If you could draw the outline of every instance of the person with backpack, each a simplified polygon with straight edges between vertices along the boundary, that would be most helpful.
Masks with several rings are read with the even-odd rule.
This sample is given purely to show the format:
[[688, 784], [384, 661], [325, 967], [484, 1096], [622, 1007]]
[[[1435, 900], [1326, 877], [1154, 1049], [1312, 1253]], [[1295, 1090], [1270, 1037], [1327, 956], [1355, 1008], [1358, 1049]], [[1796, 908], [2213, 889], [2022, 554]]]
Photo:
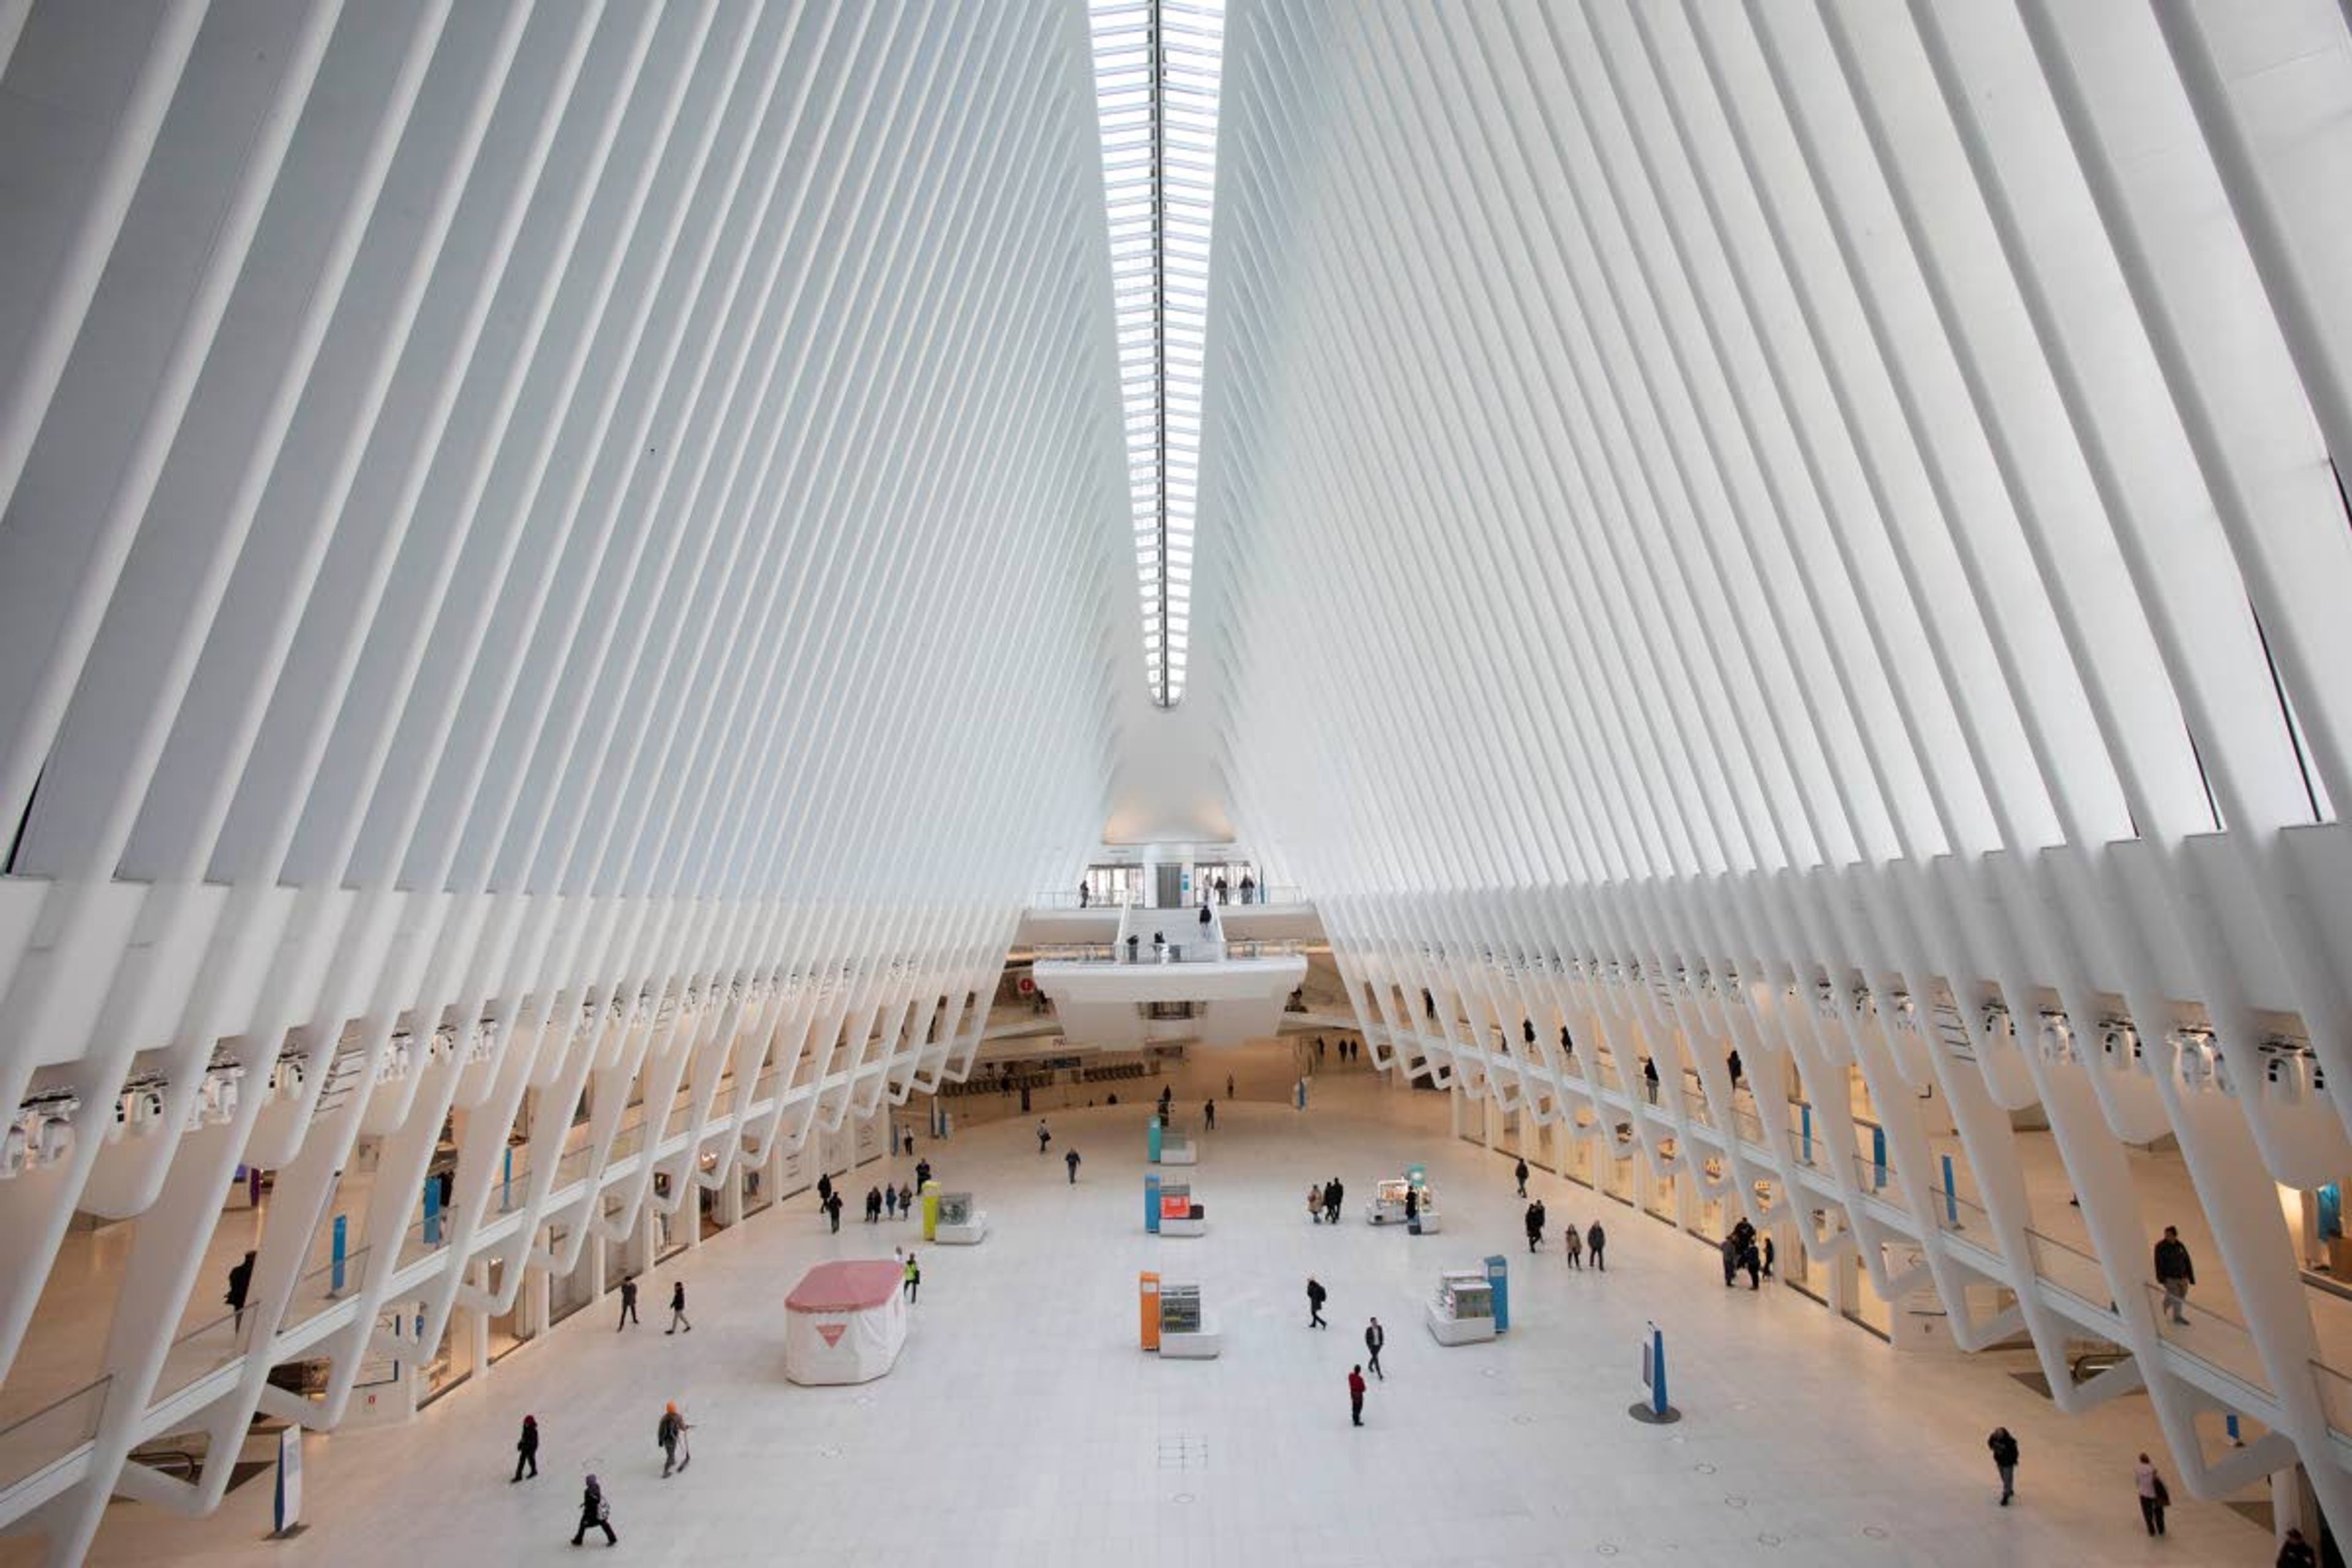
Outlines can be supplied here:
[[2000, 1506], [2007, 1507], [2012, 1502], [2014, 1495], [2014, 1479], [2020, 1451], [2018, 1442], [2005, 1426], [1997, 1426], [1988, 1439], [1988, 1447], [2001, 1479], [2002, 1491], [1999, 1500]]
[[663, 1479], [667, 1479], [677, 1470], [682, 1470], [691, 1457], [685, 1453], [685, 1435], [688, 1426], [675, 1404], [669, 1402], [657, 1423], [657, 1445], [665, 1455]]
[[1311, 1276], [1307, 1279], [1306, 1289], [1310, 1310], [1309, 1326], [1319, 1328], [1328, 1328], [1328, 1324], [1321, 1316], [1321, 1308], [1328, 1294], [1319, 1281]]
[[597, 1477], [590, 1473], [585, 1479], [579, 1524], [572, 1542], [574, 1546], [581, 1545], [587, 1531], [593, 1528], [602, 1528], [609, 1546], [617, 1544], [617, 1537], [609, 1521], [609, 1505], [602, 1491]]
[[[686, 1292], [682, 1279], [674, 1281], [670, 1308], [672, 1319], [666, 1334], [676, 1334], [681, 1326], [690, 1333], [692, 1326], [686, 1314]], [[837, 1229], [837, 1209], [839, 1201], [837, 1194], [833, 1201], [835, 1206], [835, 1226]]]
[[1605, 1272], [1604, 1250], [1606, 1240], [1606, 1232], [1597, 1217], [1588, 1227], [1585, 1237], [1586, 1247], [1591, 1258], [1596, 1270]]
[[2149, 1537], [2160, 1537], [2166, 1534], [2165, 1515], [2170, 1500], [2167, 1485], [2146, 1452], [2138, 1454], [2134, 1475], [2143, 1521]]
[[620, 1317], [616, 1326], [616, 1332], [631, 1324], [639, 1322], [637, 1309], [638, 1288], [635, 1278], [631, 1276], [623, 1278], [620, 1287]]
[[535, 1479], [538, 1474], [536, 1457], [540, 1444], [540, 1436], [534, 1415], [527, 1414], [523, 1418], [517, 1447], [518, 1458], [515, 1471], [509, 1484], [518, 1483], [525, 1477], [525, 1468], [527, 1465], [530, 1476]]

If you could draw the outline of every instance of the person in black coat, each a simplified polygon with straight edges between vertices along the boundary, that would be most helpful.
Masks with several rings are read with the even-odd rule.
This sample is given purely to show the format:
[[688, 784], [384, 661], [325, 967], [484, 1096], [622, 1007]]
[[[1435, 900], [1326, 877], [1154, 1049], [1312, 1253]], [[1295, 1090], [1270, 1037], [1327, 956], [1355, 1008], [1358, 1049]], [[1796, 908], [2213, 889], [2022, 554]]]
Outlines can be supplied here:
[[1527, 1196], [1527, 1184], [1531, 1171], [1524, 1159], [1520, 1157], [1516, 1165], [1514, 1173], [1517, 1185], [1517, 1195], [1523, 1198]]
[[540, 1435], [534, 1415], [527, 1414], [523, 1418], [517, 1447], [518, 1460], [510, 1484], [524, 1479], [526, 1465], [532, 1479], [539, 1475], [536, 1458], [540, 1443]]
[[1328, 1324], [1321, 1316], [1321, 1308], [1328, 1296], [1326, 1289], [1317, 1279], [1310, 1276], [1307, 1279], [1306, 1289], [1310, 1310], [1309, 1327], [1327, 1328]]
[[247, 1250], [241, 1260], [228, 1271], [227, 1287], [223, 1301], [233, 1310], [233, 1331], [241, 1331], [242, 1314], [246, 1307], [257, 1255], [255, 1250]]
[[1999, 1502], [2002, 1506], [2007, 1507], [2013, 1500], [2015, 1472], [2019, 1458], [2019, 1446], [2015, 1438], [2005, 1426], [1997, 1426], [1988, 1439], [1988, 1447], [2001, 1479], [2002, 1490]]
[[[672, 1314], [671, 1323], [666, 1333], [675, 1334], [681, 1327], [690, 1333], [692, 1326], [686, 1314], [686, 1292], [682, 1279], [674, 1281], [670, 1308]], [[837, 1229], [837, 1210], [839, 1200], [837, 1194], [833, 1201], [835, 1206], [835, 1225]]]
[[634, 1276], [623, 1279], [620, 1287], [620, 1317], [616, 1326], [616, 1332], [626, 1326], [639, 1321], [637, 1308], [638, 1287]]
[[1381, 1366], [1380, 1356], [1385, 1342], [1385, 1331], [1375, 1317], [1370, 1319], [1364, 1336], [1368, 1352], [1368, 1365], [1375, 1376], [1384, 1381], [1384, 1373]]
[[596, 1477], [592, 1474], [585, 1478], [579, 1524], [572, 1542], [574, 1546], [581, 1545], [587, 1531], [593, 1528], [602, 1528], [609, 1545], [617, 1544], [617, 1538], [609, 1522], [609, 1508]]
[[1588, 1226], [1585, 1238], [1587, 1249], [1597, 1270], [1605, 1271], [1604, 1251], [1606, 1240], [1606, 1233], [1601, 1222], [1597, 1219]]

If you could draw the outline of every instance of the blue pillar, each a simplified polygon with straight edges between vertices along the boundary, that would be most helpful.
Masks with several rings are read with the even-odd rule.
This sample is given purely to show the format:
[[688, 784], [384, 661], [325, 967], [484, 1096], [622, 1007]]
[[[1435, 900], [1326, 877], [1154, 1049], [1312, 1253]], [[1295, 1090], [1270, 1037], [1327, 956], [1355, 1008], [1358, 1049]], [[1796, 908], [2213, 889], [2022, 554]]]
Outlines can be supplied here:
[[1144, 1180], [1144, 1192], [1146, 1205], [1146, 1228], [1148, 1233], [1157, 1235], [1160, 1230], [1160, 1178], [1156, 1174], [1147, 1173]]
[[1810, 1104], [1804, 1104], [1800, 1106], [1801, 1115], [1801, 1160], [1807, 1164], [1812, 1163], [1812, 1115]]
[[1502, 1255], [1490, 1255], [1485, 1260], [1486, 1276], [1492, 1293], [1494, 1320], [1497, 1335], [1507, 1332], [1509, 1327], [1507, 1278], [1507, 1258]]
[[1873, 1190], [1884, 1188], [1886, 1177], [1886, 1159], [1885, 1132], [1883, 1127], [1874, 1126], [1872, 1131], [1873, 1155]]
[[1946, 1201], [1947, 1221], [1955, 1229], [1959, 1228], [1957, 1208], [1953, 1160], [1949, 1154], [1944, 1154], [1941, 1160]]
[[501, 1185], [501, 1212], [511, 1208], [512, 1148], [510, 1144], [503, 1152]]
[[340, 1295], [345, 1287], [347, 1250], [347, 1216], [338, 1214], [333, 1220], [331, 1240], [331, 1295]]
[[424, 1240], [429, 1246], [439, 1245], [441, 1238], [441, 1215], [438, 1181], [433, 1174], [425, 1176], [424, 1190]]
[[1150, 1163], [1158, 1163], [1161, 1161], [1163, 1143], [1163, 1124], [1156, 1113], [1150, 1120], [1147, 1128], [1147, 1158]]

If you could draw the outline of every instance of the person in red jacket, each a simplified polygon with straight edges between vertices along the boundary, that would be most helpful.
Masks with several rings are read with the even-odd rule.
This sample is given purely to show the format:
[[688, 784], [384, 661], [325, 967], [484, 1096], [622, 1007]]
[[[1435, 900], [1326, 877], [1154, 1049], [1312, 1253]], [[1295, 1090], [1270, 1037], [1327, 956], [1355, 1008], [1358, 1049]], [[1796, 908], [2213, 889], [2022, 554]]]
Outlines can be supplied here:
[[1363, 1378], [1361, 1365], [1352, 1367], [1349, 1378], [1352, 1425], [1361, 1427], [1364, 1400], [1368, 1385]]

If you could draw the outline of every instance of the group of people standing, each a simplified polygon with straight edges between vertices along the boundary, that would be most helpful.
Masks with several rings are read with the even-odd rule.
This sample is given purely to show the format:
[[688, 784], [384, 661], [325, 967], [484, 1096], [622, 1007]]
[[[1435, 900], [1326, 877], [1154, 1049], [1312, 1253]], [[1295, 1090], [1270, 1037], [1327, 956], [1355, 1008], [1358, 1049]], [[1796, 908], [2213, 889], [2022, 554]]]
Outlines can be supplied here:
[[1775, 1245], [1769, 1235], [1762, 1235], [1743, 1216], [1720, 1243], [1724, 1286], [1727, 1289], [1734, 1287], [1738, 1274], [1743, 1269], [1748, 1274], [1751, 1290], [1760, 1289], [1760, 1279], [1773, 1274]]
[[[884, 1218], [913, 1217], [916, 1192], [929, 1180], [930, 1169], [927, 1161], [918, 1163], [913, 1182], [902, 1182], [895, 1188], [881, 1184], [869, 1188], [864, 1205], [866, 1223], [874, 1224]], [[821, 1173], [815, 1185], [819, 1210], [827, 1218], [831, 1233], [838, 1234], [845, 1200], [829, 1173]]]

